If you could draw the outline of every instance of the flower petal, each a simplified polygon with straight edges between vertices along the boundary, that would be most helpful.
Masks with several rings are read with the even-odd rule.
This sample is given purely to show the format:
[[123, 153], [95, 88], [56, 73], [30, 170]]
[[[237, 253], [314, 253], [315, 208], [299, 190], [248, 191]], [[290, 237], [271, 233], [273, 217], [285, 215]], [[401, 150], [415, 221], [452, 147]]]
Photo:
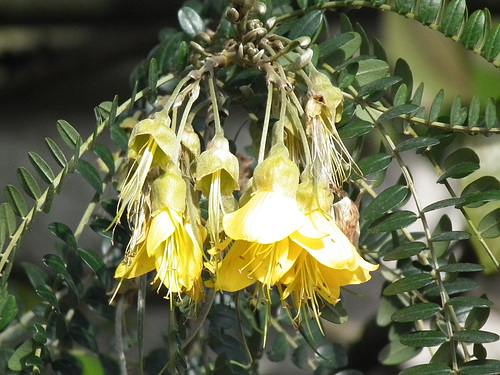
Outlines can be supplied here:
[[155, 265], [154, 258], [149, 257], [147, 252], [145, 243], [143, 243], [136, 255], [132, 259], [132, 261], [129, 266], [125, 260], [118, 266], [115, 272], [115, 278], [128, 278], [126, 279], [135, 278], [141, 276], [155, 269]]
[[147, 251], [149, 256], [153, 256], [158, 246], [167, 240], [174, 232], [176, 228], [174, 221], [174, 218], [179, 215], [172, 216], [171, 213], [175, 213], [174, 211], [167, 209], [163, 211], [160, 211], [157, 215], [152, 218], [147, 238]]
[[295, 199], [283, 196], [279, 193], [268, 191], [260, 191], [253, 196], [243, 207], [234, 212], [225, 215], [223, 221], [223, 226], [226, 233], [230, 238], [263, 244], [269, 244], [282, 240], [302, 226], [305, 221], [305, 216], [300, 212]]

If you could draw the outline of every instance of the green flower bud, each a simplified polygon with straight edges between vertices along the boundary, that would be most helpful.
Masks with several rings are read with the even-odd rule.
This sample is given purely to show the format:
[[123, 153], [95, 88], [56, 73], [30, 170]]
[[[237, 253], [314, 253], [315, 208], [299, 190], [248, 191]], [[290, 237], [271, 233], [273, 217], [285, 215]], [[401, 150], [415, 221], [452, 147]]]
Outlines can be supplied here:
[[152, 216], [166, 208], [170, 208], [175, 210], [178, 212], [183, 212], [185, 208], [187, 189], [186, 184], [182, 177], [180, 169], [172, 162], [170, 162], [165, 171], [161, 173], [159, 177], [152, 183], [150, 199], [151, 199], [151, 211]]
[[343, 107], [343, 97], [342, 92], [338, 87], [333, 86], [328, 76], [314, 69], [312, 69], [309, 77], [312, 83], [312, 87], [309, 87], [312, 98], [326, 106], [335, 123], [337, 123], [341, 120]]

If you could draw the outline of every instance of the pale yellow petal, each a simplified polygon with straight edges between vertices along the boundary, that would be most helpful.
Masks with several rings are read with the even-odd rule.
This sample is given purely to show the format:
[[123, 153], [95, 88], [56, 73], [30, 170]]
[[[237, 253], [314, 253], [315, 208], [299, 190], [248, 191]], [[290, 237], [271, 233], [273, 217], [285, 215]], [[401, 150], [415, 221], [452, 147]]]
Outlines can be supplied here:
[[171, 214], [170, 210], [167, 209], [158, 213], [157, 215], [152, 218], [147, 238], [147, 252], [149, 256], [153, 256], [158, 246], [159, 246], [169, 238], [174, 232], [176, 227]]
[[126, 279], [135, 278], [141, 276], [155, 269], [155, 265], [154, 258], [149, 257], [147, 253], [145, 243], [143, 243], [141, 248], [138, 251], [136, 255], [132, 259], [132, 261], [128, 266], [125, 260], [118, 266], [115, 272], [115, 278], [128, 278]]
[[230, 238], [265, 244], [277, 242], [287, 237], [304, 224], [305, 217], [298, 208], [295, 199], [284, 196], [278, 193], [267, 191], [260, 191], [253, 196], [243, 207], [234, 212], [225, 215], [223, 221], [223, 226], [226, 233]]
[[224, 291], [233, 292], [244, 289], [255, 282], [256, 280], [248, 275], [250, 272], [247, 266], [251, 260], [248, 250], [252, 244], [246, 241], [237, 241], [236, 240], [221, 263], [218, 271], [217, 278], [214, 288]]

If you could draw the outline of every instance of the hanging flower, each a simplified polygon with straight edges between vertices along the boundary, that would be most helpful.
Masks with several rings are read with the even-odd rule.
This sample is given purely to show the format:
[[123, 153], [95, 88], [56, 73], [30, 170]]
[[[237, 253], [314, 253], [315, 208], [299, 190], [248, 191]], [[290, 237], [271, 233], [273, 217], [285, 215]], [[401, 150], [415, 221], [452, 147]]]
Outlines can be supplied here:
[[156, 269], [156, 275], [153, 282], [158, 284], [158, 292], [163, 284], [168, 290], [166, 297], [172, 301], [174, 293], [180, 297], [185, 292], [193, 301], [201, 301], [204, 297], [203, 287], [201, 276], [203, 265], [203, 257], [201, 245], [195, 235], [191, 224], [184, 219], [183, 214], [186, 204], [186, 185], [177, 166], [171, 162], [165, 171], [152, 183], [150, 196], [151, 204], [151, 217], [148, 221], [147, 235], [144, 241], [140, 243], [137, 253], [130, 264], [124, 262], [116, 269], [115, 278], [134, 278]]

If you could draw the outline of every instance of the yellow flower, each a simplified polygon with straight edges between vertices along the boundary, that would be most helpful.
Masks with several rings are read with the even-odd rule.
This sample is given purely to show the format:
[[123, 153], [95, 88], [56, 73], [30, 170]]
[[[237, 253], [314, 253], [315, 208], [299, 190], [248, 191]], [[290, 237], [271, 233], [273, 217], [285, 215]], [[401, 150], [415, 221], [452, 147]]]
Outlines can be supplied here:
[[135, 278], [156, 269], [156, 275], [153, 283], [158, 282], [158, 292], [163, 284], [168, 290], [166, 297], [171, 299], [175, 293], [180, 297], [182, 293], [186, 293], [195, 301], [201, 301], [204, 297], [203, 286], [201, 276], [203, 265], [203, 257], [201, 245], [195, 235], [191, 224], [184, 219], [183, 214], [185, 209], [186, 193], [186, 183], [182, 178], [180, 170], [174, 163], [170, 162], [165, 171], [152, 183], [150, 196], [151, 206], [151, 217], [147, 221], [147, 227], [143, 241], [137, 244], [138, 248], [131, 262], [124, 260], [117, 269], [115, 273], [115, 278]]
[[235, 212], [226, 214], [223, 220], [223, 227], [227, 236], [235, 241], [221, 263], [215, 284], [215, 288], [225, 291], [235, 291], [240, 290], [258, 281], [262, 284], [264, 290], [267, 294], [269, 289], [276, 284], [292, 266], [300, 252], [299, 248], [289, 240], [289, 236], [303, 225], [305, 218], [298, 207], [295, 197], [299, 179], [299, 171], [296, 165], [289, 160], [287, 149], [282, 145], [275, 145], [270, 152], [270, 156], [255, 168], [253, 180], [253, 194], [249, 201], [241, 208]]

